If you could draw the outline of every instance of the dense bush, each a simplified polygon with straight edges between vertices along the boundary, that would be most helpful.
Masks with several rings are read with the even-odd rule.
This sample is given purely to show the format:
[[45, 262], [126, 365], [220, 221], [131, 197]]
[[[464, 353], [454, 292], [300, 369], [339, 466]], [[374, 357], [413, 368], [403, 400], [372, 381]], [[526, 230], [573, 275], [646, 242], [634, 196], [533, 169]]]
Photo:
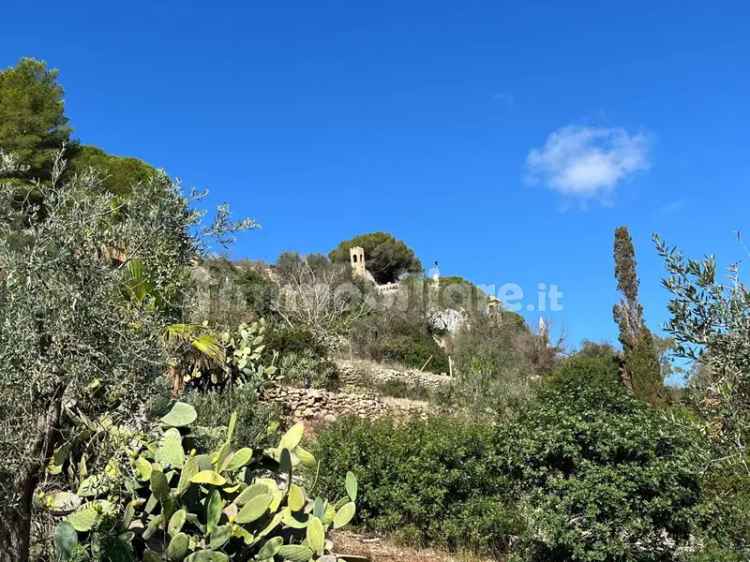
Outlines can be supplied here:
[[510, 483], [499, 471], [505, 451], [496, 440], [496, 430], [489, 426], [436, 417], [426, 421], [412, 420], [400, 425], [391, 420], [370, 421], [350, 419], [341, 420], [320, 435], [316, 448], [323, 475], [319, 481], [323, 495], [338, 488], [337, 478], [329, 476], [343, 469], [354, 472], [361, 484], [358, 512], [359, 522], [372, 530], [393, 532], [411, 544], [429, 543], [453, 548], [466, 547], [489, 553], [499, 553], [506, 549], [510, 536], [520, 533], [519, 520], [508, 499]]
[[503, 432], [509, 447], [509, 470], [518, 490], [528, 531], [524, 539], [525, 559], [542, 562], [611, 560], [616, 561], [676, 561], [679, 548], [686, 545], [698, 522], [698, 509], [702, 500], [700, 482], [701, 440], [698, 433], [648, 407], [630, 396], [623, 385], [612, 381], [616, 374], [610, 359], [603, 355], [575, 358], [567, 363], [542, 393], [538, 403]]
[[277, 324], [268, 331], [266, 339], [266, 361], [275, 360], [279, 368], [277, 380], [290, 385], [316, 388], [335, 389], [339, 383], [339, 374], [336, 365], [330, 358], [331, 352], [326, 342], [309, 330], [303, 327], [291, 327], [281, 324]]
[[405, 367], [419, 369], [427, 365], [426, 370], [436, 372], [449, 372], [448, 358], [445, 352], [435, 341], [432, 328], [426, 316], [417, 310], [402, 311], [394, 309], [376, 311], [353, 323], [351, 330], [352, 349], [359, 356], [381, 362], [397, 363]]
[[702, 515], [702, 528], [698, 536], [701, 542], [707, 545], [706, 550], [691, 558], [691, 562], [713, 562], [717, 561], [738, 562], [750, 559], [750, 521], [747, 516], [750, 511], [750, 476], [741, 466], [730, 470], [720, 464], [712, 467], [703, 478], [703, 486], [706, 500]]
[[301, 353], [292, 353], [284, 355], [279, 362], [278, 376], [277, 380], [286, 384], [308, 388], [320, 388], [334, 391], [340, 384], [338, 368], [335, 363], [327, 358], [322, 358], [309, 351]]
[[[221, 392], [204, 392], [192, 391], [181, 399], [190, 404], [197, 410], [198, 424], [203, 427], [210, 428], [222, 427], [227, 417], [227, 412], [237, 412], [237, 425], [231, 445], [236, 448], [249, 447], [259, 449], [270, 447], [276, 438], [277, 420], [277, 413], [270, 405], [259, 402], [255, 389], [245, 388], [238, 388]], [[201, 435], [203, 447], [207, 450], [216, 449], [223, 437], [222, 433], [206, 432]]]
[[[502, 426], [482, 425], [447, 417], [410, 422], [342, 420], [321, 434], [317, 447], [322, 466], [333, 473], [352, 469], [362, 482], [360, 523], [371, 529], [394, 532], [410, 542], [469, 548], [487, 552], [503, 551], [513, 536], [520, 536], [513, 556], [531, 562], [580, 561], [656, 562], [675, 560], [701, 531], [700, 525], [715, 515], [731, 526], [734, 544], [746, 529], [728, 500], [707, 502], [701, 480], [705, 447], [693, 424], [676, 414], [671, 418], [631, 397], [619, 378], [617, 357], [610, 348], [590, 347], [565, 361], [523, 413]], [[705, 544], [718, 544], [731, 538], [716, 530], [705, 538]], [[321, 478], [322, 490], [334, 489], [336, 482]]]
[[475, 315], [459, 332], [454, 339], [453, 350], [455, 382], [449, 400], [470, 409], [474, 413], [493, 415], [508, 415], [534, 396], [537, 381], [553, 364], [554, 350], [549, 348], [545, 339], [532, 334], [522, 319], [512, 312], [502, 312], [500, 316]]
[[311, 331], [303, 327], [290, 327], [284, 324], [277, 323], [269, 327], [266, 336], [266, 354], [276, 352], [282, 357], [287, 354], [298, 354], [310, 352], [317, 356], [322, 358], [328, 356], [328, 350], [321, 340]]
[[270, 278], [263, 263], [248, 260], [230, 261], [225, 258], [204, 259], [192, 272], [196, 284], [194, 309], [200, 320], [208, 320], [212, 326], [234, 326], [242, 322], [251, 322], [261, 318], [271, 318], [274, 310], [274, 304], [278, 298], [279, 288]]
[[617, 388], [624, 388], [620, 376], [620, 359], [614, 348], [608, 345], [585, 342], [580, 351], [561, 361], [556, 370], [544, 380], [549, 388], [557, 388], [569, 384], [573, 380], [578, 380], [585, 384], [600, 384]]

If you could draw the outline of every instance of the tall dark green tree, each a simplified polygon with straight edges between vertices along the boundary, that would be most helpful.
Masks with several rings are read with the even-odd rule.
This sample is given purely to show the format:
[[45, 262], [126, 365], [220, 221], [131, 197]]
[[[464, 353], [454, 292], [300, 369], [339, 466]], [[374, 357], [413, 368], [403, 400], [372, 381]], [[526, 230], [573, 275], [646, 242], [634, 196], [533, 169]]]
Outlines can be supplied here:
[[622, 299], [613, 307], [613, 317], [619, 328], [619, 339], [623, 348], [621, 372], [622, 381], [634, 396], [655, 405], [664, 401], [664, 389], [658, 352], [654, 337], [643, 321], [643, 308], [638, 299], [639, 282], [637, 277], [635, 253], [633, 243], [627, 227], [623, 226], [615, 230], [614, 249], [615, 275], [618, 289], [622, 294]]
[[50, 178], [55, 157], [61, 146], [70, 140], [71, 129], [64, 113], [63, 88], [57, 83], [58, 71], [48, 68], [45, 62], [25, 57], [14, 67], [0, 71], [0, 147], [4, 152], [14, 154], [24, 167], [7, 176], [11, 185], [23, 185], [34, 179], [44, 181]]
[[68, 163], [64, 180], [93, 169], [102, 177], [96, 186], [104, 192], [125, 196], [131, 195], [132, 190], [156, 177], [156, 169], [137, 158], [111, 156], [97, 147], [81, 145], [70, 137], [72, 130], [64, 111], [63, 88], [58, 82], [58, 71], [47, 67], [45, 62], [30, 58], [24, 58], [14, 67], [0, 71], [0, 150], [7, 154], [12, 154], [20, 165], [4, 175], [5, 185], [16, 189], [17, 199], [25, 198], [33, 181], [46, 182], [50, 179], [55, 158], [62, 147], [67, 146], [63, 156]]
[[404, 242], [385, 232], [376, 232], [357, 236], [351, 239], [340, 243], [329, 255], [332, 262], [346, 263], [350, 260], [349, 252], [350, 248], [359, 246], [364, 249], [367, 268], [378, 283], [386, 283], [396, 281], [401, 274], [408, 272], [417, 272], [422, 271], [422, 264], [413, 251]]

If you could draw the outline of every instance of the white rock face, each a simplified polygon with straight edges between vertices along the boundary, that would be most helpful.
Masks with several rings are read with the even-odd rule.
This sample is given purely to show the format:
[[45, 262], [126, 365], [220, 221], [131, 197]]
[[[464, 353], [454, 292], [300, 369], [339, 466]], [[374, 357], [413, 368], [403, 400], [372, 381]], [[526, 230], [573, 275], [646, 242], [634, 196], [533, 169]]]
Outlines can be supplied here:
[[434, 311], [429, 318], [433, 328], [440, 330], [444, 330], [451, 334], [455, 334], [463, 325], [465, 321], [464, 315], [458, 310], [447, 308], [449, 309]]

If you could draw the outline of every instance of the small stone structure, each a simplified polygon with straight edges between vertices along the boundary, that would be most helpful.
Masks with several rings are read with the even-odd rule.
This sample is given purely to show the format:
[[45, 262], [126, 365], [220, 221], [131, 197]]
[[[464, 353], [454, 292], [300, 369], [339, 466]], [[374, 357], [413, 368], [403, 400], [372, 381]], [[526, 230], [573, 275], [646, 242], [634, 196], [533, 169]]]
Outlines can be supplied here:
[[391, 295], [397, 293], [400, 288], [400, 284], [398, 281], [384, 284], [379, 284], [367, 268], [365, 254], [363, 247], [356, 246], [350, 248], [350, 265], [352, 269], [352, 276], [364, 279], [370, 282], [374, 285], [377, 292], [382, 295]]
[[350, 259], [353, 275], [356, 277], [367, 278], [368, 274], [365, 261], [365, 253], [362, 247], [357, 246], [350, 248]]
[[381, 284], [376, 284], [375, 289], [381, 294], [392, 294], [397, 292], [400, 288], [400, 283], [396, 282], [391, 283]]

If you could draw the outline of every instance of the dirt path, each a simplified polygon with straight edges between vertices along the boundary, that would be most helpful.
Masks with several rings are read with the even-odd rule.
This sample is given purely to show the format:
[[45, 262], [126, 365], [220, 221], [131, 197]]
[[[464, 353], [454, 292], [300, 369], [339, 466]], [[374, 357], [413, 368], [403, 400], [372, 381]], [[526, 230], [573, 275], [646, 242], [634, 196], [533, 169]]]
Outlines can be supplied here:
[[334, 532], [333, 539], [336, 552], [343, 554], [351, 554], [368, 557], [372, 562], [500, 562], [495, 560], [480, 558], [470, 554], [450, 554], [429, 549], [423, 550], [417, 550], [395, 545], [384, 538], [359, 535], [354, 532]]

